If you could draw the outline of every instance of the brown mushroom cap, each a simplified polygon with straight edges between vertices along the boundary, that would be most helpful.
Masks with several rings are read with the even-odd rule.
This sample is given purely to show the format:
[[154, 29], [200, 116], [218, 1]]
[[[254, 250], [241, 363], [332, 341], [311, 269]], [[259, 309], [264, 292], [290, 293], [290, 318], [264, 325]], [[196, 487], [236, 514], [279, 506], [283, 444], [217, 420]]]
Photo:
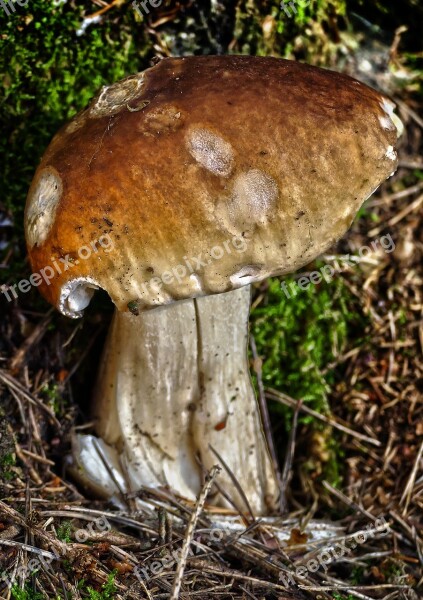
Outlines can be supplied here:
[[[42, 294], [65, 314], [78, 317], [90, 298], [89, 286], [104, 288], [120, 310], [143, 309], [185, 298], [227, 291], [272, 275], [294, 271], [318, 256], [346, 231], [363, 201], [396, 169], [396, 130], [392, 120], [393, 104], [377, 92], [348, 76], [287, 60], [241, 56], [167, 58], [148, 70], [102, 89], [92, 103], [57, 134], [46, 151], [31, 186], [26, 206], [26, 232], [32, 267], [36, 272], [66, 256], [68, 268], [40, 287]], [[113, 244], [104, 251], [95, 242], [107, 234]], [[80, 247], [98, 247], [90, 256], [81, 260]]]

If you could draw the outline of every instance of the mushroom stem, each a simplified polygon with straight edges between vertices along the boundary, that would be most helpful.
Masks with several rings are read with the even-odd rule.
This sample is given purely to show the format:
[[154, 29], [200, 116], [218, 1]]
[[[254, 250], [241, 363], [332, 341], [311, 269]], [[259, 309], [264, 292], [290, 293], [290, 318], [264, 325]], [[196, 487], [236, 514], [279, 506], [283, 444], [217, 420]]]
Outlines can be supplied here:
[[[98, 434], [107, 444], [117, 448], [128, 489], [135, 490], [141, 487], [168, 486], [181, 495], [194, 500], [201, 488], [203, 467], [208, 470], [219, 461], [212, 449], [216, 450], [240, 484], [254, 514], [267, 514], [275, 508], [278, 490], [261, 424], [259, 411], [248, 368], [247, 352], [250, 287], [246, 286], [237, 290], [217, 295], [185, 300], [135, 316], [130, 313], [115, 313], [106, 346], [95, 397], [95, 414]], [[248, 509], [228, 473], [224, 468], [218, 484], [227, 496], [244, 512]], [[211, 497], [217, 506], [230, 506], [230, 502], [217, 488]]]

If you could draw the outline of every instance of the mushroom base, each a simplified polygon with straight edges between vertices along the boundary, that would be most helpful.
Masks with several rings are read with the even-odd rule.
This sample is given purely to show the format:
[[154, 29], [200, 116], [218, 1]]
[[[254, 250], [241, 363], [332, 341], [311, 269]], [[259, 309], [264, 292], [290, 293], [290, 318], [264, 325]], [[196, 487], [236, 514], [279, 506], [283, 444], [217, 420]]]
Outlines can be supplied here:
[[[227, 293], [182, 301], [135, 316], [129, 313], [116, 312], [109, 334], [99, 376], [95, 401], [96, 429], [104, 449], [108, 447], [113, 457], [115, 476], [126, 491], [135, 491], [142, 487], [170, 487], [175, 493], [193, 500], [201, 489], [205, 471], [222, 460], [222, 472], [209, 499], [215, 505], [225, 507], [235, 506], [244, 512], [249, 509], [228, 472], [238, 480], [253, 512], [257, 515], [268, 514], [275, 509], [278, 493], [277, 484], [263, 433], [259, 411], [248, 368], [247, 350], [250, 291], [249, 286]], [[95, 462], [87, 448], [96, 446], [82, 442], [82, 437], [80, 443], [85, 444], [85, 456], [91, 458], [84, 467], [85, 473], [95, 472]], [[104, 486], [106, 495], [110, 495], [114, 485]], [[102, 486], [99, 474], [95, 473], [97, 488]]]

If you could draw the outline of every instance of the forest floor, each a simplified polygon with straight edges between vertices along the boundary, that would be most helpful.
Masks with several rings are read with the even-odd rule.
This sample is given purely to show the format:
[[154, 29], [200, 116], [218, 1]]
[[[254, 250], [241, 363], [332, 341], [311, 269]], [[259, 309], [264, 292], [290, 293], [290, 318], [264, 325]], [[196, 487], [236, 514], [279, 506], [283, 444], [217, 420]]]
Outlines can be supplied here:
[[[212, 509], [176, 498], [171, 492], [146, 490], [125, 498], [119, 510], [110, 503], [92, 498], [71, 478], [67, 468], [75, 426], [88, 431], [90, 397], [99, 357], [111, 315], [111, 306], [103, 296], [94, 302], [83, 321], [69, 322], [32, 295], [9, 304], [1, 297], [0, 343], [0, 598], [9, 600], [145, 598], [151, 600], [170, 598], [176, 578], [182, 576], [181, 598], [213, 599], [312, 598], [340, 600], [405, 599], [423, 598], [423, 132], [421, 77], [398, 51], [400, 30], [387, 48], [367, 43], [337, 62], [337, 67], [390, 94], [406, 127], [399, 145], [399, 169], [365, 204], [347, 235], [324, 256], [301, 271], [303, 275], [327, 265], [336, 266], [334, 278], [288, 297], [280, 283], [294, 285], [300, 274], [282, 280], [275, 278], [255, 287], [251, 323], [251, 366], [257, 388], [268, 404], [283, 480], [286, 511], [271, 521], [237, 515], [217, 528]], [[15, 212], [8, 203], [0, 204], [0, 266], [9, 284], [26, 269], [23, 246], [17, 239], [22, 206]], [[153, 32], [157, 54], [168, 52], [163, 36]], [[390, 58], [386, 65], [368, 69], [384, 54]], [[183, 556], [184, 541], [191, 544], [188, 556]], [[165, 27], [176, 17], [170, 11]], [[196, 528], [190, 527], [197, 513]], [[13, 261], [20, 265], [9, 271]]]

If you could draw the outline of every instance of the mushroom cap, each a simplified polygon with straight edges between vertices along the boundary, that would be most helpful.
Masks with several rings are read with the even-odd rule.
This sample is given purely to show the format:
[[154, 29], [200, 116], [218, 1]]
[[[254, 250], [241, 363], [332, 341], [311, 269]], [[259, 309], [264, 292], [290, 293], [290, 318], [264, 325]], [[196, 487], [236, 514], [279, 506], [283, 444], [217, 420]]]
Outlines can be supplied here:
[[106, 290], [119, 310], [135, 312], [182, 299], [228, 291], [275, 274], [293, 272], [321, 254], [348, 229], [360, 205], [397, 167], [395, 147], [397, 136], [393, 102], [362, 83], [338, 73], [282, 59], [241, 56], [166, 58], [150, 69], [103, 88], [90, 105], [59, 131], [48, 147], [37, 170], [27, 198], [25, 225], [29, 254], [34, 273], [54, 265], [54, 277], [44, 277], [39, 286], [45, 298], [71, 318], [81, 316], [96, 287]]

